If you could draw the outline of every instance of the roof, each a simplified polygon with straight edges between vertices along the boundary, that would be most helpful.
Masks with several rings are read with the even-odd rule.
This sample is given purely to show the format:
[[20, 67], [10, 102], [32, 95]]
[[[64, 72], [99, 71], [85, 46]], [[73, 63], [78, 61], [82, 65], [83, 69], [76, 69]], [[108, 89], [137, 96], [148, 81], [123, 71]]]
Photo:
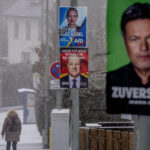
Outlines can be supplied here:
[[5, 15], [10, 16], [14, 16], [29, 17], [41, 17], [41, 5], [40, 0], [21, 0], [15, 4], [9, 9], [2, 14]]
[[11, 7], [17, 2], [20, 0], [0, 0], [0, 14], [2, 14]]
[[36, 93], [36, 91], [32, 89], [20, 88], [22, 89], [18, 89], [18, 92], [21, 93], [29, 92], [30, 93]]

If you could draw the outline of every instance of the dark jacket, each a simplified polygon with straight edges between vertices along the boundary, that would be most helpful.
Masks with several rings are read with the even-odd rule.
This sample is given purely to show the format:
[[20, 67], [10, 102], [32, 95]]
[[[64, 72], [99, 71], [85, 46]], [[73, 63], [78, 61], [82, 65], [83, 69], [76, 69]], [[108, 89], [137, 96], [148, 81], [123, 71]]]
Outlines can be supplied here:
[[[69, 75], [66, 76], [61, 78], [60, 81], [60, 87], [63, 88], [69, 88], [70, 86], [69, 79]], [[81, 79], [80, 80], [80, 88], [88, 88], [88, 78], [87, 78], [82, 75], [80, 75]]]
[[144, 87], [142, 86], [149, 87], [150, 85], [150, 78], [149, 81], [146, 85], [143, 85], [141, 79], [136, 73], [134, 70], [133, 66], [130, 62], [129, 64], [118, 69], [114, 71], [108, 72], [107, 75], [107, 83], [114, 86], [124, 86], [141, 87], [139, 86]]
[[145, 85], [143, 85], [141, 79], [136, 73], [132, 64], [130, 63], [118, 69], [107, 73], [106, 93], [107, 103], [107, 112], [110, 113], [123, 113], [142, 114], [150, 114], [150, 98], [149, 100], [150, 94], [150, 79], [149, 77], [149, 82]]
[[8, 141], [18, 141], [20, 140], [21, 128], [21, 122], [19, 118], [17, 113], [14, 111], [10, 111], [12, 112], [9, 112], [7, 117], [6, 117], [4, 121], [2, 130], [1, 134], [4, 136], [5, 134], [5, 140]]

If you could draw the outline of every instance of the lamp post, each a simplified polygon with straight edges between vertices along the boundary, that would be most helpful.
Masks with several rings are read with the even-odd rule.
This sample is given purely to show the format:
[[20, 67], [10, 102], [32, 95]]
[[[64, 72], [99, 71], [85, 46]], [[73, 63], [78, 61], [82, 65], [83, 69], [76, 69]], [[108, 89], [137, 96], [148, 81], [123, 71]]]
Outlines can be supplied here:
[[[62, 109], [62, 96], [63, 90], [57, 90], [57, 94], [56, 97], [57, 95], [56, 100], [56, 108], [58, 109]], [[60, 0], [57, 0], [56, 5], [57, 9], [56, 7], [56, 24], [58, 27], [59, 21], [58, 22], [59, 19], [59, 12]], [[59, 41], [59, 31], [57, 26], [57, 43], [56, 48], [57, 56], [57, 60], [61, 59], [60, 58], [59, 47], [59, 43], [58, 45]]]
[[49, 19], [48, 21], [49, 6], [49, 0], [46, 0], [46, 35], [45, 33], [46, 37], [46, 45], [45, 60], [45, 130], [44, 134], [45, 136], [44, 140], [45, 138], [44, 143], [44, 148], [48, 148], [49, 146], [49, 122], [48, 124], [49, 119], [47, 113], [49, 108], [46, 106], [48, 106], [47, 102], [48, 104], [48, 97], [49, 93], [48, 95], [49, 83], [49, 78], [48, 74], [49, 70], [49, 46], [48, 42], [49, 40], [48, 29]]
[[[71, 127], [72, 133], [71, 131], [72, 135], [71, 133], [72, 136], [71, 145], [72, 150], [79, 150], [79, 89], [71, 89], [71, 98], [72, 102], [71, 113]], [[74, 7], [72, 6], [77, 6], [78, 4], [77, 5], [77, 0], [71, 0], [70, 3], [71, 6]]]
[[2, 89], [2, 77], [3, 69], [0, 65], [0, 106], [4, 105], [3, 104]]

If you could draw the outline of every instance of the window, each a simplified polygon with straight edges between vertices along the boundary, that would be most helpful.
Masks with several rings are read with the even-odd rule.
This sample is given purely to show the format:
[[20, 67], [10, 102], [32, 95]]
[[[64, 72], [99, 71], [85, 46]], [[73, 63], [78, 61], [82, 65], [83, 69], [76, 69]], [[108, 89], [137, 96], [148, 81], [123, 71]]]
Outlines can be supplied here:
[[17, 21], [15, 21], [14, 24], [14, 38], [17, 39], [18, 39], [19, 35], [19, 25]]
[[22, 63], [25, 64], [31, 64], [31, 59], [30, 52], [22, 52]]
[[30, 40], [30, 22], [26, 22], [26, 40]]

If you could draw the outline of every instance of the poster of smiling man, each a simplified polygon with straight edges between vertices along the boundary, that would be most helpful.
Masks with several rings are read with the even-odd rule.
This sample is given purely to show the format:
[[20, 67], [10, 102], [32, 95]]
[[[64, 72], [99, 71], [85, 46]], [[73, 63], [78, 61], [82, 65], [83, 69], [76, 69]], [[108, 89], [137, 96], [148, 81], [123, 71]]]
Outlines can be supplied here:
[[62, 88], [88, 88], [88, 49], [86, 48], [61, 48], [60, 51], [60, 86]]
[[59, 46], [62, 47], [86, 47], [86, 28], [87, 12], [87, 8], [85, 7], [60, 7], [59, 10]]
[[150, 114], [150, 4], [149, 0], [134, 0], [130, 1], [126, 0], [122, 1], [118, 0], [112, 1], [108, 1], [107, 14], [107, 48], [108, 52], [107, 61], [107, 82], [106, 86], [107, 110], [108, 113], [120, 113], [143, 114]]

